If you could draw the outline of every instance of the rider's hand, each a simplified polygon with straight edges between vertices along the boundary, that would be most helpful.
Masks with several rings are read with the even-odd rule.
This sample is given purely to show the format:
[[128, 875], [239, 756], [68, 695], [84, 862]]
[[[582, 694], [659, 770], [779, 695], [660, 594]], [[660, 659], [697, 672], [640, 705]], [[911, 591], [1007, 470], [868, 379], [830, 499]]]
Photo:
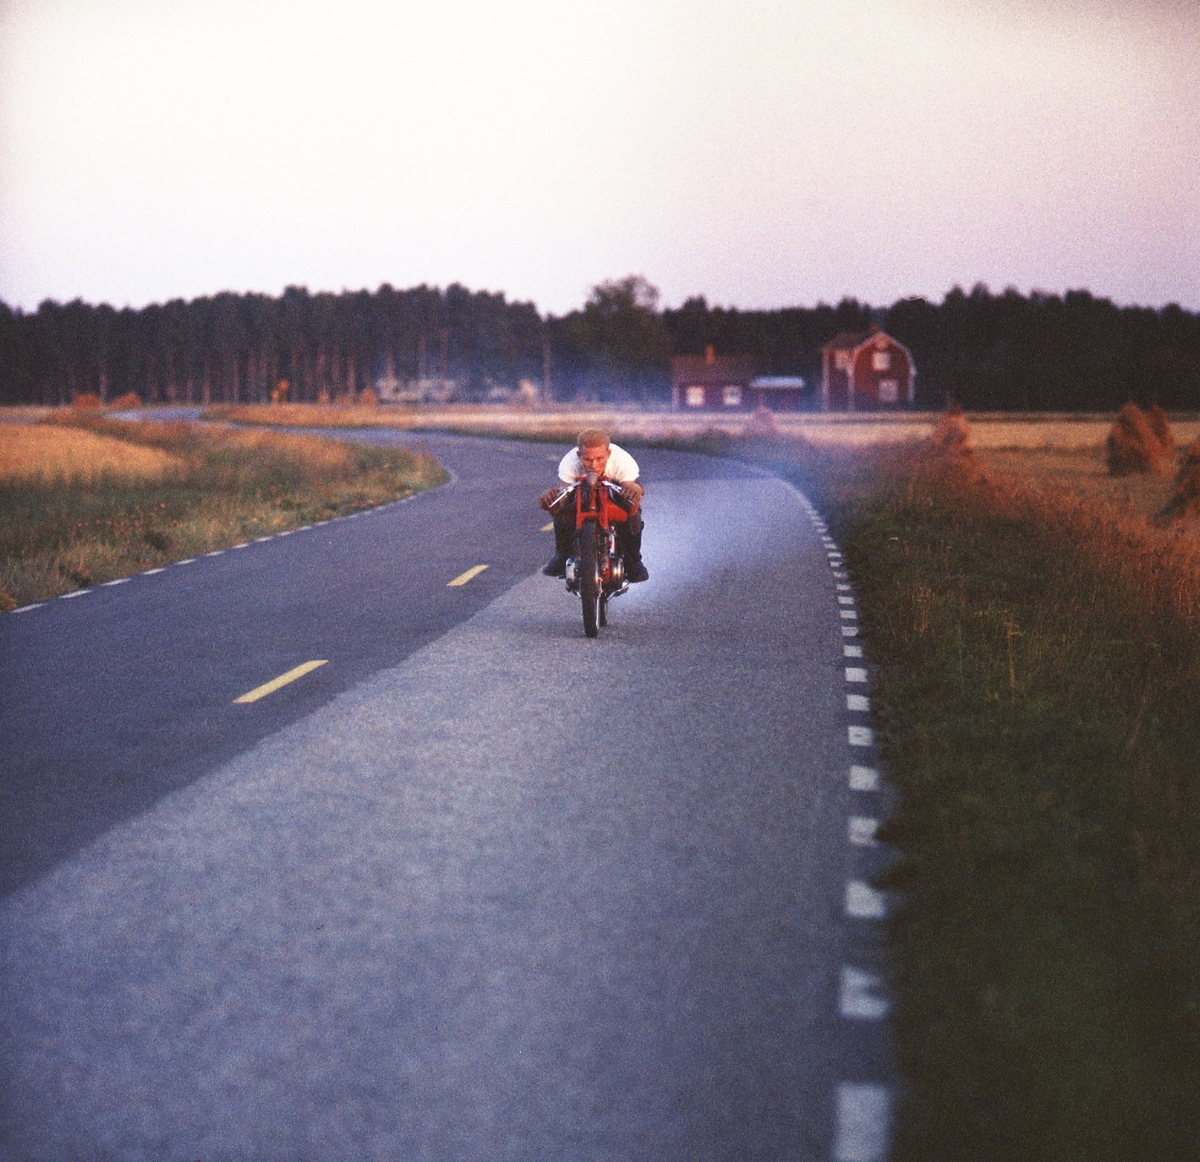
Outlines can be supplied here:
[[629, 503], [635, 505], [639, 503], [644, 493], [644, 488], [635, 481], [628, 481], [620, 484], [620, 491], [623, 498]]
[[553, 511], [554, 502], [561, 498], [563, 491], [563, 487], [559, 486], [547, 490], [540, 495], [538, 499], [538, 503], [541, 508], [547, 511]]

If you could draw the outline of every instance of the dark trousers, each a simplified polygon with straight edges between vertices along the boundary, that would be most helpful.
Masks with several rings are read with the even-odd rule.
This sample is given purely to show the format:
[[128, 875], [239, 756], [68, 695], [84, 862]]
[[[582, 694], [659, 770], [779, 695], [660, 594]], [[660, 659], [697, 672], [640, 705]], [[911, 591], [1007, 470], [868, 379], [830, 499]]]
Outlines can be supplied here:
[[[643, 521], [640, 510], [629, 515], [626, 521], [616, 523], [617, 547], [626, 562], [641, 560], [641, 547], [643, 528]], [[572, 502], [553, 514], [556, 552], [565, 559], [573, 556], [575, 547], [576, 517], [575, 506]]]

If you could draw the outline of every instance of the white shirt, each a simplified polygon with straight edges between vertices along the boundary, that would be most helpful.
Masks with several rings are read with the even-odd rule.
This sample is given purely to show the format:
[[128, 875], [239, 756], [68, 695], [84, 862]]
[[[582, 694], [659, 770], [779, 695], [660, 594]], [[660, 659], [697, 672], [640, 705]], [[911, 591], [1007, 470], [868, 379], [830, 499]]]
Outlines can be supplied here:
[[[636, 481], [639, 473], [638, 464], [631, 455], [615, 444], [610, 443], [610, 450], [603, 476], [620, 483]], [[562, 459], [558, 468], [559, 479], [565, 484], [573, 484], [586, 474], [577, 448], [573, 448]]]

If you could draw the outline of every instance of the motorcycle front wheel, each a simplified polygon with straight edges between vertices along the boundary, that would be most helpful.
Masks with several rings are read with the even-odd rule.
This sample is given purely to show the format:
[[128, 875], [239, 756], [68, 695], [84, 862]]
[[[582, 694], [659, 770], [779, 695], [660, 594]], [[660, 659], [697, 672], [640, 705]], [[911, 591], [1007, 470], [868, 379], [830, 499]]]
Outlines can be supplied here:
[[598, 619], [599, 593], [597, 527], [593, 521], [586, 521], [579, 532], [579, 588], [582, 604], [583, 621], [586, 636], [594, 638], [598, 636]]

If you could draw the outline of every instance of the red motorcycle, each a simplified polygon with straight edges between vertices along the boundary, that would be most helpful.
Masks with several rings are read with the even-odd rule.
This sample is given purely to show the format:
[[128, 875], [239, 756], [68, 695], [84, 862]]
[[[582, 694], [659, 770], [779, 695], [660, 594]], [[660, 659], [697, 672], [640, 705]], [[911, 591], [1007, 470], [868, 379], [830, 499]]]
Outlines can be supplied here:
[[565, 577], [568, 591], [580, 594], [584, 627], [587, 637], [598, 637], [599, 627], [607, 625], [607, 605], [609, 600], [626, 592], [629, 588], [623, 556], [619, 550], [616, 526], [628, 519], [630, 508], [621, 496], [620, 485], [592, 473], [564, 491], [555, 508], [561, 504], [574, 503], [576, 515], [574, 556], [567, 559]]

